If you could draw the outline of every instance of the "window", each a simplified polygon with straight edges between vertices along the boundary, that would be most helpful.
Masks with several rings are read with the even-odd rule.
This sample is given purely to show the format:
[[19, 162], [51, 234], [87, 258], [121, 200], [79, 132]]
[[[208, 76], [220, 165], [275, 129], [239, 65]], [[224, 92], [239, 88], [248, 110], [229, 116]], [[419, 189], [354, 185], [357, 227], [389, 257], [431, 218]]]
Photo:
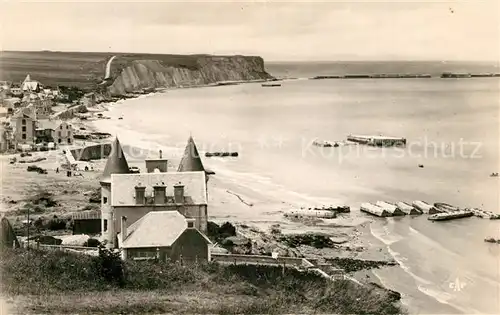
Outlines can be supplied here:
[[58, 136], [60, 139], [61, 135], [61, 132], [59, 130], [58, 132]]
[[104, 232], [106, 232], [108, 228], [108, 220], [105, 219], [104, 222]]
[[71, 139], [69, 137], [67, 141], [69, 145], [70, 143], [71, 145]]
[[59, 137], [58, 142], [59, 143], [61, 143], [61, 139]]
[[26, 126], [23, 126], [22, 129], [23, 132], [26, 132]]
[[187, 225], [189, 229], [190, 228], [193, 228], [194, 226], [194, 222], [192, 221], [188, 221]]
[[63, 128], [62, 124], [60, 127], [61, 131]]
[[157, 257], [157, 252], [155, 251], [137, 251], [134, 253], [134, 257], [136, 258], [149, 259], [153, 259]]
[[103, 197], [103, 203], [106, 204], [107, 204], [107, 197]]
[[22, 119], [22, 125], [26, 125], [26, 119]]
[[25, 140], [26, 139], [26, 135], [24, 132], [22, 135], [22, 139]]

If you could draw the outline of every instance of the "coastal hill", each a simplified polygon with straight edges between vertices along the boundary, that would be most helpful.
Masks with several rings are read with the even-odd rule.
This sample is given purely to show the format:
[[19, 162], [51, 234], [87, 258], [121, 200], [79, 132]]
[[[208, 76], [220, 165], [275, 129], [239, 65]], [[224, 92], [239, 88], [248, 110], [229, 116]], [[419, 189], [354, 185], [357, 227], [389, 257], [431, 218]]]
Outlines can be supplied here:
[[227, 81], [244, 81], [273, 79], [265, 70], [262, 57], [245, 56], [179, 55], [130, 55], [117, 56], [112, 62], [110, 83], [107, 89], [113, 95], [120, 95], [137, 91], [146, 88], [198, 86]]
[[[270, 79], [273, 77], [265, 71], [263, 58], [256, 56], [228, 56], [194, 55], [142, 54], [117, 53], [73, 52], [61, 52], [45, 51], [31, 52], [5, 51], [0, 53], [0, 81], [21, 82], [28, 73], [35, 79], [48, 86], [73, 86], [86, 91], [95, 91], [108, 92], [113, 95], [120, 95], [149, 88], [204, 85], [225, 81], [241, 81]], [[110, 77], [106, 79], [105, 84], [100, 84], [105, 80], [106, 64], [114, 56], [110, 69]]]

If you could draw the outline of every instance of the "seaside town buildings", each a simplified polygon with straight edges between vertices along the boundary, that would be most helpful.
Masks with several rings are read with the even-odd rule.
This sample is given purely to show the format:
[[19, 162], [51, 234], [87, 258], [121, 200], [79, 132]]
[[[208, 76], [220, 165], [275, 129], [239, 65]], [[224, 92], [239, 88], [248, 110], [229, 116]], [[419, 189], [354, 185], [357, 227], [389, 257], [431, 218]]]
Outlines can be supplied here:
[[70, 125], [58, 119], [51, 119], [54, 117], [52, 108], [60, 98], [61, 94], [58, 88], [50, 88], [44, 87], [40, 82], [31, 79], [29, 74], [25, 77], [24, 81], [17, 85], [4, 81], [0, 82], [0, 123], [2, 127], [0, 130], [0, 135], [2, 152], [12, 149], [21, 149], [34, 148], [34, 145], [39, 143], [46, 144], [52, 142], [56, 145], [64, 145], [73, 144], [73, 131]]
[[102, 235], [110, 248], [120, 248], [124, 258], [156, 257], [162, 259], [168, 258], [174, 260], [191, 260], [208, 259], [208, 246], [211, 242], [206, 238], [208, 211], [207, 176], [199, 155], [192, 155], [192, 152], [198, 152], [193, 140], [190, 136], [178, 172], [167, 172], [168, 160], [161, 157], [157, 159], [149, 159], [145, 161], [147, 173], [130, 173], [128, 164], [118, 139], [115, 139], [101, 179], [101, 225]]
[[11, 121], [13, 142], [17, 145], [29, 145], [34, 143], [36, 125], [36, 121], [29, 111], [25, 110], [20, 110], [11, 117]]
[[36, 132], [36, 143], [48, 143], [52, 142], [59, 145], [68, 145], [73, 144], [74, 141], [72, 128], [71, 124], [61, 120], [42, 119], [37, 121]]

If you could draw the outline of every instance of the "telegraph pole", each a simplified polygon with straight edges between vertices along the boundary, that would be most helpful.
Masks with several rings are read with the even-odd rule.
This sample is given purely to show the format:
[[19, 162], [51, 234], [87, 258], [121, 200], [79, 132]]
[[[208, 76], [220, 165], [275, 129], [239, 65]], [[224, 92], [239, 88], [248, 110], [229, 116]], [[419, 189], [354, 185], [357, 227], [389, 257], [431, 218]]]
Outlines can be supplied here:
[[28, 225], [27, 228], [27, 248], [29, 251], [29, 245], [30, 229], [30, 223], [29, 210], [29, 206], [27, 209], [27, 222], [28, 220], [27, 225]]

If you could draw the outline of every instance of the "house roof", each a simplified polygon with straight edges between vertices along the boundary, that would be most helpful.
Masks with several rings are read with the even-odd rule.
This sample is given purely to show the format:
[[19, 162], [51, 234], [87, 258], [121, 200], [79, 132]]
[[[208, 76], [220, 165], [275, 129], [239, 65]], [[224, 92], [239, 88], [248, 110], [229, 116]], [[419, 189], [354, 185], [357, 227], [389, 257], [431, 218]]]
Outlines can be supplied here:
[[129, 173], [129, 167], [118, 138], [115, 138], [115, 140], [112, 144], [111, 152], [107, 160], [103, 173], [101, 180], [101, 183], [111, 183], [111, 174], [125, 174]]
[[39, 82], [35, 81], [31, 81], [29, 82], [24, 82], [22, 85], [22, 90], [36, 90], [38, 88], [39, 84]]
[[202, 162], [195, 143], [192, 137], [190, 136], [184, 152], [184, 154], [181, 160], [178, 168], [178, 172], [188, 172], [201, 171], [205, 171], [205, 169]]
[[23, 83], [28, 82], [32, 81], [31, 80], [30, 74], [27, 74], [27, 75], [24, 80]]
[[60, 120], [41, 119], [37, 121], [37, 129], [41, 129], [45, 130], [47, 129], [56, 130], [63, 122]]
[[32, 111], [28, 108], [23, 108], [19, 110], [13, 115], [13, 118], [27, 118], [34, 119]]
[[[180, 237], [187, 228], [187, 221], [185, 217], [177, 211], [153, 211], [148, 213], [140, 219], [135, 222], [127, 228], [127, 236], [122, 244], [120, 232], [118, 236], [120, 248], [133, 248], [156, 247], [169, 247]], [[211, 244], [210, 240], [202, 233], [195, 229], [199, 233], [204, 237], [207, 243]]]
[[112, 206], [126, 206], [135, 205], [135, 187], [139, 185], [146, 187], [146, 196], [151, 195], [153, 191], [153, 186], [163, 182], [166, 187], [166, 196], [174, 196], [174, 185], [181, 183], [184, 187], [184, 195], [188, 197], [186, 203], [191, 204], [207, 205], [206, 180], [205, 172], [166, 172], [164, 173], [149, 173], [127, 174], [115, 174], [111, 175], [111, 200]]

